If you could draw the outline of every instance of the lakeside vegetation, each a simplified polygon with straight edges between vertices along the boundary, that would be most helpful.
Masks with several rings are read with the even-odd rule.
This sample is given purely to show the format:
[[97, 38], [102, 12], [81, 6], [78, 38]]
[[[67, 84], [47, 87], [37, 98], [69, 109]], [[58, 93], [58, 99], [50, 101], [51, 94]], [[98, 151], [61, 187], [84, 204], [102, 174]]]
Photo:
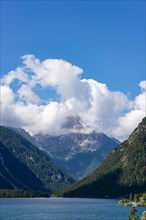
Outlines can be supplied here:
[[146, 220], [146, 211], [143, 212], [141, 217], [140, 218], [137, 214], [136, 216], [137, 209], [136, 208], [137, 206], [146, 207], [146, 192], [144, 193], [138, 194], [134, 194], [130, 193], [129, 199], [125, 198], [121, 199], [118, 203], [118, 205], [123, 206], [132, 206], [132, 207], [128, 216], [128, 220]]
[[143, 212], [141, 217], [140, 217], [137, 215], [136, 214], [137, 210], [135, 206], [133, 206], [128, 216], [128, 220], [146, 220], [146, 211]]
[[129, 199], [125, 198], [121, 199], [118, 203], [118, 205], [123, 206], [141, 206], [146, 207], [146, 193], [138, 194], [134, 194], [130, 193]]
[[21, 190], [13, 190], [3, 189], [1, 190], [0, 191], [0, 198], [29, 198], [44, 197], [48, 197], [50, 196], [46, 193], [38, 191]]

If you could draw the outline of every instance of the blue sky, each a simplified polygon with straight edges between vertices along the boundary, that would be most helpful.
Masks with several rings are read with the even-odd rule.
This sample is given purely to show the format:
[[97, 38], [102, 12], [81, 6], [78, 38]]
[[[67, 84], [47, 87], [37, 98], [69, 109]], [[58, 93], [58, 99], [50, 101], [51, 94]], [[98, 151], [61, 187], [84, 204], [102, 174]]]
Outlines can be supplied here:
[[145, 79], [145, 1], [1, 1], [1, 7], [1, 75], [6, 74], [8, 71], [16, 69], [17, 66], [21, 65], [21, 61], [20, 57], [26, 54], [33, 54], [41, 60], [52, 58], [63, 59], [82, 68], [84, 72], [82, 78], [92, 78], [102, 83], [106, 83], [111, 90], [119, 90], [133, 97], [139, 93], [139, 88], [138, 84]]
[[[1, 73], [2, 77], [1, 84], [1, 124], [14, 127], [21, 127], [32, 134], [42, 132], [43, 134], [58, 135], [68, 132], [78, 132], [89, 133], [93, 131], [101, 132], [121, 140], [125, 140], [146, 114], [145, 39], [145, 1], [124, 0], [120, 1], [37, 1], [3, 1], [1, 3]], [[76, 127], [71, 130], [66, 131], [64, 125], [70, 117], [79, 118], [83, 128], [79, 131]]]

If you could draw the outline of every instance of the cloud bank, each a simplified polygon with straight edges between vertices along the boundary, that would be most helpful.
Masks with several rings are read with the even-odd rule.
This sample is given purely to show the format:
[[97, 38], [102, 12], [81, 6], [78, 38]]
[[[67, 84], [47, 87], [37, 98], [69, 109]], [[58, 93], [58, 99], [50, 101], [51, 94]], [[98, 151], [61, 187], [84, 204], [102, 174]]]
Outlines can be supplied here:
[[[64, 60], [52, 59], [47, 59], [42, 62], [33, 55], [26, 55], [22, 57], [23, 62], [22, 66], [13, 71], [11, 71], [2, 77], [1, 82], [1, 124], [3, 125], [15, 127], [21, 127], [33, 134], [41, 132], [44, 134], [57, 135], [65, 133], [70, 131], [63, 126], [69, 117], [78, 117], [82, 126], [81, 132], [87, 133], [92, 131], [103, 132], [110, 136], [112, 136], [122, 140], [126, 139], [128, 136], [146, 114], [146, 81], [141, 81], [139, 85], [141, 89], [141, 93], [132, 100], [129, 100], [125, 94], [119, 91], [110, 91], [107, 86], [108, 85], [96, 81], [92, 79], [80, 79], [83, 72], [82, 69]], [[56, 102], [55, 100], [49, 101], [48, 88], [53, 88], [58, 95], [59, 99]], [[39, 91], [44, 91], [47, 98], [43, 99], [40, 94]], [[78, 132], [77, 129], [72, 129], [73, 132]]]

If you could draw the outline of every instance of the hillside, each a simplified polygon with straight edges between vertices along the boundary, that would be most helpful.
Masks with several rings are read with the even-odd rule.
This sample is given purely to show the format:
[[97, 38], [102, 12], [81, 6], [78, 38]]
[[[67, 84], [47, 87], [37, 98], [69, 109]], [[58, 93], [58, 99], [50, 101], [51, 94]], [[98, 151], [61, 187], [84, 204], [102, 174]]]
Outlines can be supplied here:
[[0, 141], [0, 188], [3, 189], [13, 189], [11, 188], [17, 189], [34, 190], [39, 190], [43, 191], [45, 190], [42, 183], [28, 167], [17, 159]]
[[0, 162], [1, 160], [0, 180], [1, 184], [0, 185], [1, 188], [16, 189], [14, 188], [23, 189], [27, 189], [29, 188], [33, 190], [42, 190], [51, 193], [59, 189], [66, 187], [75, 181], [71, 177], [67, 175], [54, 164], [50, 160], [46, 154], [36, 147], [31, 143], [20, 135], [14, 131], [8, 128], [1, 126], [0, 129], [0, 147], [1, 153]]
[[130, 192], [134, 193], [138, 193], [146, 191], [146, 117], [142, 121], [129, 137], [128, 140], [123, 142], [119, 147], [112, 151], [112, 152], [102, 164], [94, 173], [78, 183], [64, 191], [59, 194], [57, 194], [65, 197], [91, 197], [96, 198], [103, 197], [110, 198], [115, 197], [124, 196], [130, 193]]

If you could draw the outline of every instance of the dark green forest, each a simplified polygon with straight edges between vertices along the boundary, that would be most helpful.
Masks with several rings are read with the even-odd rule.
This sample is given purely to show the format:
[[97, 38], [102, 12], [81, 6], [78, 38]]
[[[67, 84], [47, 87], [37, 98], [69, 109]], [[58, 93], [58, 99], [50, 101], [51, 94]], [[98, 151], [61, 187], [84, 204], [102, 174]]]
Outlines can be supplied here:
[[0, 198], [29, 198], [44, 197], [49, 197], [49, 195], [47, 193], [36, 191], [20, 190], [14, 190], [2, 189], [4, 190], [0, 190]]

